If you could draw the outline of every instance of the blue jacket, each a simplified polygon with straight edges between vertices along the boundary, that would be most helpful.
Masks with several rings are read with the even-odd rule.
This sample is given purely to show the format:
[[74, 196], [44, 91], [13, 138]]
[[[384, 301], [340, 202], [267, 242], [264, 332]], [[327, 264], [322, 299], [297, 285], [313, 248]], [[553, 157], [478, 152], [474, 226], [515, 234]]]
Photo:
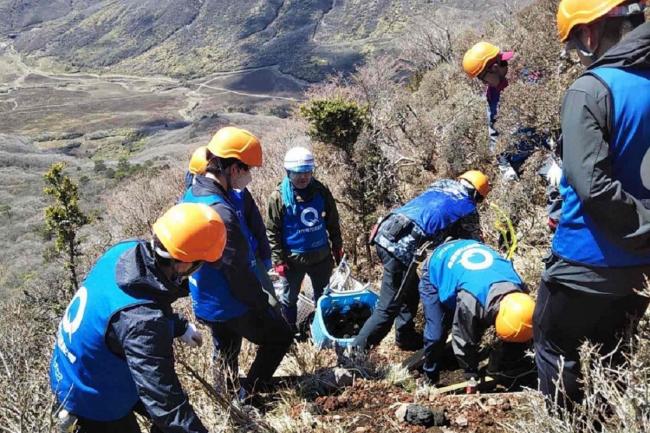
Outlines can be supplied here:
[[477, 299], [483, 308], [487, 308], [487, 301], [490, 288], [493, 284], [501, 282], [510, 282], [518, 286], [522, 285], [522, 281], [514, 269], [512, 263], [501, 256], [498, 252], [487, 246], [474, 240], [457, 240], [443, 244], [433, 251], [428, 263], [429, 279], [432, 285], [438, 289], [440, 302], [450, 309], [455, 309], [457, 295], [460, 289], [467, 292]]
[[[173, 338], [183, 335], [187, 328], [187, 321], [181, 316], [174, 313], [171, 304], [179, 298], [188, 295], [187, 282], [170, 282], [158, 268], [151, 242], [137, 241], [117, 244], [106, 252], [97, 262], [82, 285], [84, 290], [78, 292], [69, 306], [60, 328], [62, 332], [53, 352], [50, 377], [59, 404], [74, 414], [98, 421], [119, 418], [132, 411], [130, 405], [134, 400], [133, 388], [155, 425], [166, 431], [181, 431], [191, 433], [208, 433], [193, 410], [176, 375], [174, 365]], [[126, 377], [125, 367], [128, 361], [130, 379]], [[85, 307], [81, 309], [81, 300], [85, 298]], [[71, 362], [67, 353], [72, 355], [75, 362]]]
[[[190, 291], [192, 299], [192, 304], [195, 315], [202, 320], [213, 321], [223, 321], [243, 315], [249, 310], [247, 306], [233, 296], [230, 285], [227, 278], [221, 270], [209, 265], [203, 266], [190, 277]], [[242, 233], [250, 245], [252, 235], [246, 226], [242, 211], [218, 194], [202, 195], [194, 195], [190, 187], [182, 198], [184, 203], [201, 203], [210, 206], [220, 203], [230, 205], [238, 216]], [[248, 250], [249, 261], [248, 265], [252, 270], [255, 266], [255, 259], [252, 255], [253, 249]]]
[[425, 191], [401, 207], [396, 209], [383, 221], [378, 229], [374, 242], [386, 250], [407, 266], [411, 261], [416, 250], [425, 241], [432, 241], [434, 246], [443, 242], [447, 236], [480, 239], [480, 229], [476, 206], [467, 189], [460, 182], [455, 180], [444, 179], [435, 182]]
[[[626, 193], [643, 202], [650, 200], [650, 119], [650, 70], [636, 70], [613, 67], [600, 67], [589, 72], [605, 83], [610, 91], [613, 103], [613, 114], [609, 149], [612, 168], [611, 176], [620, 183], [622, 188]], [[594, 267], [631, 267], [650, 264], [650, 252], [637, 252], [624, 248], [597, 226], [603, 221], [594, 221], [586, 211], [574, 187], [563, 176], [560, 187], [563, 199], [562, 216], [553, 241], [553, 250], [556, 255], [568, 261]]]
[[125, 251], [136, 246], [136, 242], [123, 242], [109, 249], [97, 262], [70, 303], [58, 328], [56, 344], [53, 353], [50, 369], [51, 386], [59, 401], [69, 412], [92, 420], [107, 421], [119, 419], [130, 413], [138, 398], [136, 387], [125, 359], [120, 358], [110, 350], [105, 341], [108, 325], [113, 316], [119, 311], [135, 305], [153, 302], [145, 298], [135, 297], [121, 290], [116, 284], [115, 271], [118, 260]]

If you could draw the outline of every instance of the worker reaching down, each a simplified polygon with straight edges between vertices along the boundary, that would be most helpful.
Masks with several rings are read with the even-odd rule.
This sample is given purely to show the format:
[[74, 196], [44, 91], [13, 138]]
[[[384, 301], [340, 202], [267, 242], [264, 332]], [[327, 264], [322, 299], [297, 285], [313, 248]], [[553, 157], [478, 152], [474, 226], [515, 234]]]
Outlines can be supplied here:
[[372, 315], [364, 325], [352, 345], [354, 350], [363, 352], [379, 344], [388, 333], [394, 321], [396, 344], [400, 349], [414, 351], [422, 348], [422, 335], [416, 331], [414, 321], [419, 302], [417, 273], [413, 264], [416, 259], [418, 249], [428, 242], [432, 248], [440, 244], [448, 237], [481, 239], [481, 234], [477, 203], [483, 200], [489, 191], [488, 178], [480, 171], [472, 170], [462, 174], [458, 179], [442, 179], [435, 182], [425, 191], [402, 206], [394, 210], [379, 223], [371, 240], [376, 246], [377, 253], [384, 267], [379, 301]]
[[503, 343], [498, 346], [498, 351], [491, 354], [489, 373], [505, 375], [523, 365], [524, 353], [533, 335], [532, 324], [534, 301], [525, 291], [524, 285], [511, 263], [490, 247], [474, 240], [454, 240], [445, 243], [436, 248], [425, 263], [419, 288], [425, 319], [424, 341], [425, 355], [424, 372], [432, 383], [439, 381], [440, 363], [448, 333], [451, 332], [453, 351], [468, 380], [478, 377], [479, 357], [479, 348], [484, 332], [494, 325], [496, 333]]

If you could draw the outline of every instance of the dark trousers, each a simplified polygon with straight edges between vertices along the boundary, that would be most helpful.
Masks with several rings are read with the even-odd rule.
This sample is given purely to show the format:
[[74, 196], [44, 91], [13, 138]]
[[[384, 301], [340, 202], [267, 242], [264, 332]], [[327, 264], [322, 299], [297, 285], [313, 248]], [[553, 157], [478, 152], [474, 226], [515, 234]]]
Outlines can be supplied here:
[[[149, 415], [141, 402], [138, 402], [131, 413], [124, 417], [118, 420], [106, 422], [96, 421], [86, 419], [79, 417], [77, 423], [77, 428], [74, 433], [112, 433], [116, 432], [123, 433], [141, 433], [135, 414], [138, 413], [146, 418], [150, 419]], [[153, 423], [150, 429], [150, 433], [162, 433], [162, 431]]]
[[[604, 354], [612, 352], [627, 329], [634, 329], [648, 305], [648, 299], [635, 294], [620, 296], [587, 293], [556, 284], [552, 284], [541, 281], [534, 314], [534, 335], [535, 357], [540, 383], [540, 390], [547, 397], [553, 400], [556, 389], [555, 383], [558, 379], [562, 356], [564, 360], [562, 379], [568, 402], [561, 398], [559, 403], [568, 406], [573, 402], [580, 402], [583, 397], [583, 392], [578, 382], [581, 376], [580, 368], [579, 347], [586, 339], [601, 346], [600, 353]], [[620, 349], [611, 361], [615, 364], [623, 361]]]
[[437, 288], [431, 284], [429, 279], [428, 270], [425, 269], [422, 278], [419, 283], [419, 294], [422, 302], [425, 321], [425, 325], [423, 334], [424, 346], [424, 362], [423, 369], [429, 380], [435, 383], [439, 380], [440, 361], [443, 355], [446, 344], [446, 340], [452, 325], [453, 312], [444, 307], [440, 301]]
[[388, 333], [394, 321], [396, 333], [396, 343], [401, 346], [410, 344], [410, 340], [415, 338], [416, 334], [414, 322], [414, 318], [417, 312], [419, 301], [418, 287], [419, 279], [415, 270], [406, 283], [401, 299], [395, 299], [407, 270], [406, 266], [381, 247], [377, 246], [377, 253], [383, 264], [384, 269], [383, 273], [379, 300], [373, 313], [363, 326], [360, 332], [353, 342], [353, 346], [361, 350], [369, 349], [379, 344]]
[[292, 342], [292, 334], [287, 324], [279, 315], [269, 308], [265, 311], [249, 311], [244, 315], [222, 322], [203, 322], [211, 327], [216, 359], [224, 363], [233, 379], [238, 379], [238, 358], [241, 348], [243, 338], [259, 346], [256, 355], [245, 380], [241, 385], [250, 392], [257, 383], [261, 385], [268, 381], [272, 376], [288, 350]]
[[288, 323], [292, 326], [296, 326], [297, 316], [297, 303], [303, 279], [308, 275], [311, 281], [313, 289], [313, 299], [315, 304], [323, 293], [324, 288], [328, 285], [334, 264], [332, 258], [329, 257], [321, 262], [311, 265], [303, 265], [291, 262], [286, 272], [286, 276], [288, 284], [281, 296], [280, 302], [282, 306], [283, 314]]

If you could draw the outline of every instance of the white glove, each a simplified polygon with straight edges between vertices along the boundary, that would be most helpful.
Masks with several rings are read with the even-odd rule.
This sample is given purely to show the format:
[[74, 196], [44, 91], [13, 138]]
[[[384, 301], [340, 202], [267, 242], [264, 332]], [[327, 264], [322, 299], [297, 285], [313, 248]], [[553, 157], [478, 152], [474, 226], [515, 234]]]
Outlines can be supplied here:
[[200, 331], [198, 331], [196, 327], [193, 323], [189, 323], [186, 332], [180, 337], [181, 341], [190, 347], [199, 347], [202, 345], [203, 341], [202, 335]]
[[502, 176], [505, 181], [514, 181], [518, 179], [517, 173], [515, 171], [510, 165], [506, 165], [508, 166], [500, 167], [500, 168]]
[[547, 172], [546, 177], [547, 180], [550, 185], [555, 187], [559, 186], [562, 175], [562, 168], [558, 165], [556, 161], [553, 161]]

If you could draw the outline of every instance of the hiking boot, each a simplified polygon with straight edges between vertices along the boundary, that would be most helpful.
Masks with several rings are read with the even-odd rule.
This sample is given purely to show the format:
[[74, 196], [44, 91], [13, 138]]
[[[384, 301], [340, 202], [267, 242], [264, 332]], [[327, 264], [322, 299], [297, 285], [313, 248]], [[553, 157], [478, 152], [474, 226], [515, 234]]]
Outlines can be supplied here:
[[403, 337], [396, 341], [396, 344], [399, 349], [405, 351], [415, 351], [420, 350], [423, 346], [423, 339], [421, 334], [417, 333], [407, 337]]

